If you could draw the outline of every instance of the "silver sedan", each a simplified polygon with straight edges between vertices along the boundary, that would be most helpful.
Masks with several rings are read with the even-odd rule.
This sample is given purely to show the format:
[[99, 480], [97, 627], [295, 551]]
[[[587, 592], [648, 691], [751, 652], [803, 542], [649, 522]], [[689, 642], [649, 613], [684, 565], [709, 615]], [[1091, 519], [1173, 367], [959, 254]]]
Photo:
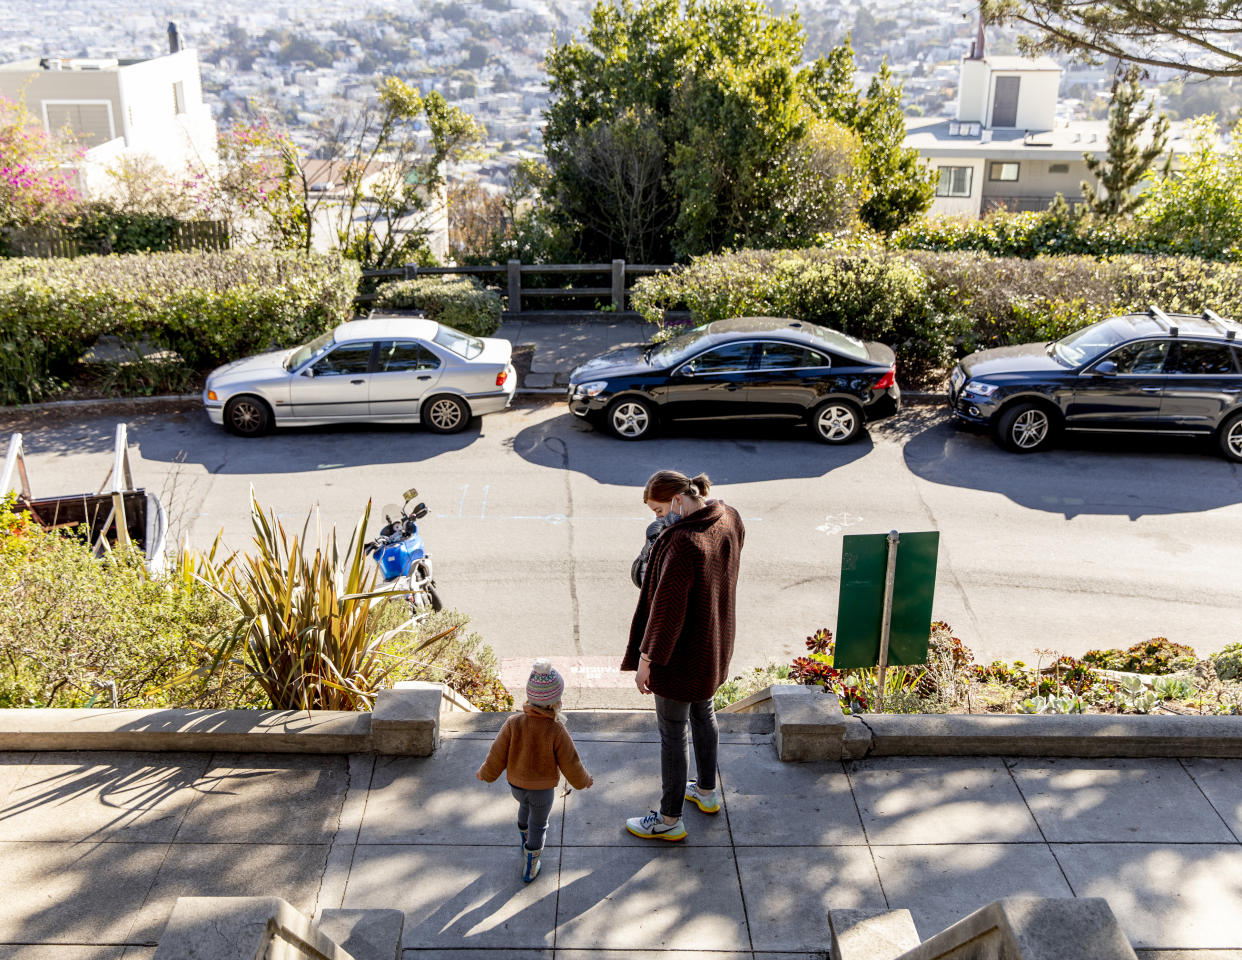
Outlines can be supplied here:
[[372, 318], [348, 322], [302, 346], [246, 358], [215, 369], [207, 380], [202, 398], [210, 420], [240, 436], [258, 436], [277, 426], [312, 425], [352, 421], [421, 423], [435, 433], [452, 433], [464, 429], [474, 416], [505, 409], [512, 402], [517, 378], [511, 362], [512, 344], [504, 339], [474, 337], [432, 320], [407, 317]]

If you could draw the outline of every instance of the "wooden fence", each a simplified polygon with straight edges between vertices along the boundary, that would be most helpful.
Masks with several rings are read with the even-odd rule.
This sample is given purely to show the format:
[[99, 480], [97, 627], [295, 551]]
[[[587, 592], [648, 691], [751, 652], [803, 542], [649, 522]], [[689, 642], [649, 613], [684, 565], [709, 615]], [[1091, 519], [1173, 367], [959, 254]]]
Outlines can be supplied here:
[[[109, 244], [80, 238], [70, 229], [47, 226], [33, 226], [20, 228], [10, 228], [4, 234], [10, 257], [68, 257], [113, 252]], [[170, 251], [217, 251], [228, 250], [230, 243], [228, 227], [224, 221], [212, 220], [178, 221], [172, 228], [166, 249]]]
[[[507, 281], [508, 313], [518, 314], [522, 312], [524, 299], [551, 297], [574, 297], [609, 298], [611, 310], [618, 312], [626, 310], [627, 278], [664, 272], [673, 269], [671, 265], [628, 264], [619, 259], [607, 264], [524, 264], [517, 260], [510, 260], [504, 265], [433, 267], [420, 267], [410, 264], [397, 268], [364, 271], [363, 276], [381, 279], [414, 279], [421, 276], [444, 275], [504, 275]], [[608, 278], [608, 286], [532, 287], [523, 285], [523, 277], [541, 274], [598, 276]], [[360, 303], [372, 302], [377, 294], [362, 294], [357, 298]]]

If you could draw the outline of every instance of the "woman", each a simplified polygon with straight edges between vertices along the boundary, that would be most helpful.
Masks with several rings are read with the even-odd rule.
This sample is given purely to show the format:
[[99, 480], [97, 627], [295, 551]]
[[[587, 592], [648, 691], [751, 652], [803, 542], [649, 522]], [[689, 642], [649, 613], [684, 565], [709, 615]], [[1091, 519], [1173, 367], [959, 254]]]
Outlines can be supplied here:
[[[736, 585], [745, 531], [739, 513], [719, 500], [706, 500], [711, 484], [706, 474], [690, 478], [676, 471], [662, 470], [651, 476], [644, 491], [644, 501], [655, 508], [667, 505], [669, 525], [654, 541], [631, 628], [629, 644], [620, 669], [636, 671], [636, 683], [641, 694], [654, 694], [660, 735], [662, 792], [659, 810], [626, 821], [627, 830], [638, 837], [677, 841], [687, 836], [681, 817], [685, 800], [690, 800], [705, 813], [715, 814], [720, 807], [716, 789], [717, 730], [713, 702], [715, 692], [727, 678], [734, 642]], [[692, 730], [698, 778], [687, 783], [687, 722]]]

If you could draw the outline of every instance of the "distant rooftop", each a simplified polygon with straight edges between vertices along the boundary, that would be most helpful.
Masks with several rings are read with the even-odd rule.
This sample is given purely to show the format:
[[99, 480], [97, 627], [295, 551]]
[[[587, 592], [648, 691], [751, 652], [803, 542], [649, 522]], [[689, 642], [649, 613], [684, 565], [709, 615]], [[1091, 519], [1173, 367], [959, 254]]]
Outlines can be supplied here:
[[[1050, 130], [1030, 131], [1002, 128], [986, 129], [976, 124], [972, 135], [963, 130], [970, 125], [947, 117], [907, 118], [907, 135], [905, 146], [914, 148], [927, 157], [979, 155], [994, 160], [1013, 159], [1043, 156], [1058, 160], [1080, 160], [1083, 153], [1106, 153], [1108, 122], [1104, 120], [1076, 120], [1067, 122]], [[1188, 122], [1174, 122], [1170, 125], [1169, 146], [1175, 153], [1188, 152], [1191, 146]]]
[[43, 70], [53, 72], [60, 71], [71, 72], [110, 71], [146, 61], [142, 59], [55, 57], [43, 57], [41, 58], [32, 58], [0, 64], [0, 70], [5, 70], [29, 72]]
[[1054, 60], [1048, 56], [1044, 56], [1032, 58], [1019, 56], [993, 55], [986, 55], [981, 59], [994, 71], [1021, 71], [1025, 72], [1040, 71], [1061, 72], [1063, 68]]

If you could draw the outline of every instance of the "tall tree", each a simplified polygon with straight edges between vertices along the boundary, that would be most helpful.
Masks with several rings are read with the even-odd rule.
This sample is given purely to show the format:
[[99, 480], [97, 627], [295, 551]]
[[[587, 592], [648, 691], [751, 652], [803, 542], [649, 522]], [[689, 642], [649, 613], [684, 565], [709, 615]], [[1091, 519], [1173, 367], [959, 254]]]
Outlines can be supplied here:
[[996, 22], [1013, 21], [1035, 29], [1035, 35], [1021, 38], [1024, 52], [1064, 51], [1213, 76], [1242, 76], [1242, 48], [1237, 41], [1242, 32], [1242, 0], [981, 0], [981, 10], [985, 20]]
[[1097, 179], [1098, 185], [1085, 181], [1081, 185], [1086, 208], [1099, 216], [1118, 217], [1130, 215], [1143, 201], [1134, 191], [1152, 165], [1164, 151], [1168, 142], [1169, 120], [1162, 114], [1157, 114], [1153, 101], [1144, 104], [1140, 68], [1132, 64], [1118, 71], [1113, 81], [1106, 154], [1101, 157], [1088, 153], [1083, 155], [1088, 169]]
[[[550, 168], [545, 201], [561, 224], [579, 237], [581, 257], [675, 260], [735, 246], [809, 242], [813, 224], [849, 222], [855, 215], [840, 204], [882, 201], [892, 213], [876, 217], [875, 224], [886, 230], [926, 208], [931, 190], [904, 184], [924, 180], [913, 151], [904, 151], [899, 88], [885, 72], [862, 98], [855, 92], [853, 56], [848, 47], [808, 66], [803, 61], [805, 38], [797, 13], [778, 17], [756, 0], [619, 0], [599, 0], [583, 33], [550, 49], [547, 58], [551, 96], [544, 139]], [[815, 184], [839, 180], [843, 162], [867, 181], [867, 190], [818, 190]], [[864, 146], [860, 154], [839, 136], [813, 132], [822, 121], [832, 121], [858, 134]]]

